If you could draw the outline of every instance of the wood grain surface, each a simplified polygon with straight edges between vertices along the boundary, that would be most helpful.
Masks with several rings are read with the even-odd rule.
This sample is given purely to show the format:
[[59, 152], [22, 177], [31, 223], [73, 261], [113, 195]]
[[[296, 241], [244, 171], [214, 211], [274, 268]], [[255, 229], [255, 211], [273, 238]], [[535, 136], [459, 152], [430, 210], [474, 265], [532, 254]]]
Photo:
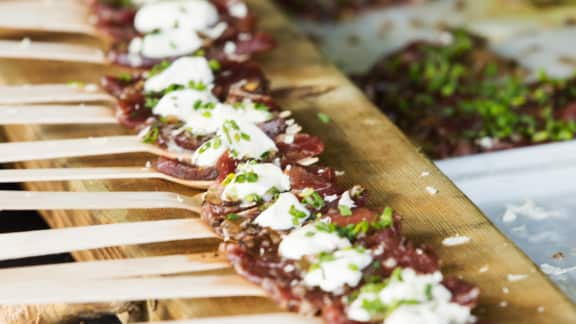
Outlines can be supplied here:
[[[278, 49], [259, 59], [271, 80], [277, 99], [285, 108], [293, 110], [296, 119], [308, 132], [322, 137], [328, 146], [321, 162], [347, 172], [341, 179], [344, 184], [361, 183], [370, 191], [372, 206], [390, 205], [404, 216], [404, 231], [413, 240], [433, 246], [441, 257], [445, 273], [461, 277], [478, 285], [482, 293], [477, 315], [486, 323], [576, 323], [576, 308], [519, 249], [503, 236], [477, 208], [409, 142], [403, 134], [382, 114], [335, 68], [325, 60], [305, 37], [297, 32], [283, 15], [266, 0], [250, 0], [249, 4], [261, 19], [261, 27], [275, 36], [280, 44]], [[280, 311], [273, 303], [263, 298], [222, 298], [224, 299], [147, 301], [149, 319], [173, 319]], [[97, 82], [98, 77], [112, 70], [98, 66], [0, 60], [1, 81], [7, 84], [79, 81]], [[126, 211], [43, 212], [52, 227], [59, 227], [189, 217], [197, 217], [184, 211], [166, 210], [132, 210]], [[119, 180], [105, 181], [30, 183], [25, 186], [32, 190], [108, 191], [174, 191], [192, 195], [198, 191], [159, 180]], [[207, 240], [120, 247], [74, 253], [78, 260], [106, 259], [176, 254], [216, 250], [217, 240]], [[120, 126], [87, 125], [71, 126], [11, 126], [5, 128], [5, 137], [12, 141], [88, 137], [127, 134]], [[129, 154], [125, 155], [23, 163], [20, 167], [142, 166], [152, 157], [148, 155]], [[469, 244], [450, 247], [442, 246], [442, 239], [455, 235], [464, 235], [472, 238]], [[327, 113], [333, 120], [328, 124], [319, 122], [317, 112]], [[506, 278], [510, 275], [527, 275], [525, 280], [511, 282]], [[436, 196], [426, 192], [427, 185], [438, 189]], [[58, 40], [86, 41], [67, 36]], [[429, 176], [421, 177], [423, 171], [431, 172]]]

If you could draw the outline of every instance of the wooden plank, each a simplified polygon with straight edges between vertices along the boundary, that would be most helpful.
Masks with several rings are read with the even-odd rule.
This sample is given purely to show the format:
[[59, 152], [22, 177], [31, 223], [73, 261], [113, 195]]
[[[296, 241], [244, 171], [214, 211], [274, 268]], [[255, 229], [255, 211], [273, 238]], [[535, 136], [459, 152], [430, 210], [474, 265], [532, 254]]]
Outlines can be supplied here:
[[[280, 48], [260, 59], [276, 90], [277, 98], [287, 108], [294, 110], [296, 119], [310, 132], [323, 138], [328, 147], [321, 160], [347, 173], [341, 178], [345, 184], [362, 183], [371, 193], [371, 204], [377, 206], [390, 205], [404, 215], [405, 232], [414, 240], [432, 245], [439, 252], [446, 273], [460, 276], [479, 285], [482, 291], [481, 303], [477, 313], [488, 322], [503, 323], [563, 323], [576, 322], [576, 308], [538, 269], [535, 265], [495, 228], [463, 194], [425, 158], [408, 141], [338, 70], [324, 60], [314, 47], [267, 1], [251, 0], [250, 4], [261, 18], [262, 27], [279, 38]], [[253, 298], [227, 298], [200, 300], [166, 300], [149, 304], [150, 317], [159, 320], [279, 311], [272, 302]], [[71, 64], [46, 64], [29, 62], [16, 64], [0, 63], [0, 72], [7, 83], [36, 82], [65, 82], [71, 80], [93, 82], [104, 72], [101, 68]], [[51, 212], [43, 214], [53, 227], [188, 217], [188, 212], [171, 210], [148, 211]], [[74, 255], [81, 260], [106, 259], [187, 253], [215, 250], [215, 242], [207, 241], [200, 244], [187, 242], [125, 247], [81, 252]], [[123, 180], [28, 184], [28, 188], [36, 190], [75, 190], [79, 191], [114, 190], [141, 190], [176, 191], [191, 195], [198, 191], [161, 181]], [[48, 126], [36, 127], [11, 126], [6, 128], [6, 135], [13, 141], [127, 134], [118, 126]], [[98, 157], [25, 163], [25, 167], [78, 167], [143, 165], [151, 156], [132, 154], [114, 157]], [[471, 237], [471, 243], [454, 247], [442, 247], [443, 238], [459, 234]], [[332, 122], [327, 125], [320, 122], [315, 115], [321, 111], [331, 116]], [[511, 274], [527, 275], [526, 279], [512, 282], [506, 278]], [[438, 189], [436, 196], [426, 192], [427, 185]], [[429, 176], [421, 177], [423, 171], [431, 172]], [[509, 289], [509, 293], [502, 292], [505, 287]]]

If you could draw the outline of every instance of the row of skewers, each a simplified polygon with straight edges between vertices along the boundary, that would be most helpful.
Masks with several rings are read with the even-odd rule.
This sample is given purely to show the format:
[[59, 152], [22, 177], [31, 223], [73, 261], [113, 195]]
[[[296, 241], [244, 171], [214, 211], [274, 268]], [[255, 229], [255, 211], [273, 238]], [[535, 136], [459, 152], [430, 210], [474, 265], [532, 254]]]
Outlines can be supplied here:
[[[0, 115], [9, 123], [117, 123], [136, 131], [139, 135], [112, 137], [0, 144], [0, 162], [139, 152], [156, 154], [157, 160], [144, 168], [118, 168], [1, 170], [0, 179], [5, 182], [125, 178], [160, 178], [207, 191], [203, 195], [188, 197], [171, 192], [0, 192], [2, 210], [169, 208], [184, 209], [201, 215], [197, 218], [95, 226], [0, 235], [0, 260], [111, 246], [191, 239], [220, 238], [222, 255], [176, 256], [2, 270], [0, 276], [5, 291], [0, 304], [70, 303], [180, 297], [269, 296], [286, 309], [306, 315], [321, 315], [327, 323], [379, 322], [392, 323], [420, 322], [465, 323], [476, 321], [471, 312], [480, 293], [476, 287], [459, 279], [442, 277], [437, 256], [430, 248], [414, 245], [401, 234], [400, 217], [390, 208], [373, 209], [366, 207], [367, 193], [361, 185], [345, 189], [338, 186], [336, 170], [317, 164], [325, 145], [319, 138], [305, 133], [288, 112], [277, 105], [271, 96], [267, 80], [258, 66], [248, 60], [254, 54], [272, 49], [272, 38], [256, 31], [254, 18], [242, 0], [183, 0], [166, 2], [146, 1], [95, 1], [89, 3], [97, 30], [113, 41], [109, 52], [99, 61], [152, 69], [105, 77], [100, 87], [89, 85], [52, 85], [2, 88]], [[231, 267], [239, 274], [158, 278], [131, 278], [140, 276], [204, 271]], [[105, 106], [91, 104], [78, 107], [71, 102], [106, 101]], [[74, 276], [64, 288], [58, 280], [73, 271]], [[34, 287], [19, 284], [24, 280], [35, 283]], [[278, 317], [289, 322], [296, 319], [289, 317]], [[78, 10], [79, 3], [69, 4]]]

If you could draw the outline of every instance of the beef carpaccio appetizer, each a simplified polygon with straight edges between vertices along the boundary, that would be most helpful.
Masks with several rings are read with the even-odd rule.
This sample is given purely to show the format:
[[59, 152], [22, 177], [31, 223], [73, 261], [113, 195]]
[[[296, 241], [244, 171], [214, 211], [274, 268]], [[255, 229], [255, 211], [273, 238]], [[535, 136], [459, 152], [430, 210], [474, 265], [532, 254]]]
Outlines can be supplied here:
[[229, 168], [244, 160], [272, 161], [277, 159], [284, 162], [307, 164], [315, 162], [315, 157], [323, 151], [324, 145], [319, 138], [301, 132], [301, 128], [290, 116], [290, 112], [280, 110], [274, 103], [269, 95], [268, 82], [258, 66], [249, 62], [220, 62], [200, 56], [180, 58], [173, 62], [161, 63], [148, 72], [104, 77], [102, 86], [117, 99], [117, 109], [119, 120], [125, 126], [138, 129], [144, 142], [157, 145], [171, 152], [188, 155], [190, 159], [178, 161], [161, 157], [153, 166], [159, 171], [184, 180], [215, 180], [220, 175], [226, 175]]
[[576, 76], [565, 80], [554, 79], [541, 72], [538, 77], [530, 76], [513, 61], [502, 58], [490, 51], [485, 40], [464, 30], [447, 30], [442, 42], [419, 41], [411, 44], [383, 58], [365, 74], [354, 77], [355, 81], [374, 102], [419, 146], [432, 158], [443, 158], [506, 149], [548, 142], [574, 139], [576, 132]]
[[241, 164], [221, 182], [211, 187], [205, 196], [201, 216], [225, 241], [222, 248], [237, 271], [247, 279], [262, 286], [278, 303], [287, 309], [307, 315], [321, 315], [327, 323], [463, 323], [473, 323], [475, 319], [470, 312], [477, 302], [479, 290], [471, 284], [455, 278], [444, 278], [439, 269], [439, 261], [431, 248], [415, 246], [401, 235], [400, 217], [387, 207], [377, 211], [365, 207], [367, 193], [360, 185], [347, 190], [340, 189], [335, 180], [334, 171], [327, 167], [313, 166], [301, 166], [283, 162], [265, 163], [248, 162]]
[[[203, 198], [201, 217], [224, 241], [221, 248], [240, 275], [261, 286], [271, 297], [288, 310], [307, 315], [322, 316], [327, 323], [432, 323], [463, 324], [475, 322], [475, 318], [471, 313], [477, 302], [479, 289], [457, 278], [445, 278], [440, 270], [440, 262], [430, 247], [414, 245], [401, 234], [401, 219], [391, 208], [373, 209], [366, 206], [367, 192], [361, 185], [345, 190], [338, 185], [336, 171], [316, 164], [325, 147], [319, 138], [301, 132], [301, 127], [271, 99], [267, 79], [256, 64], [243, 60], [232, 60], [207, 53], [216, 46], [202, 51], [161, 62], [150, 71], [103, 78], [103, 87], [117, 99], [119, 120], [125, 126], [139, 130], [143, 141], [189, 157], [181, 160], [159, 159], [155, 166], [161, 172], [188, 180], [214, 180]], [[138, 21], [138, 14], [149, 5], [172, 3], [191, 4], [197, 12], [216, 9], [216, 19], [224, 19], [228, 26], [235, 26], [227, 20], [239, 13], [224, 12], [240, 1], [132, 1], [126, 8], [123, 2], [95, 2], [94, 7], [99, 14], [99, 23], [110, 28], [112, 33], [127, 34], [126, 40], [147, 36], [129, 32]], [[168, 20], [173, 28], [188, 28], [194, 32], [214, 27], [215, 21], [208, 20], [198, 28], [195, 21], [191, 28], [182, 11], [169, 7], [153, 7], [161, 13], [155, 23], [161, 23], [151, 36], [163, 33]]]
[[172, 60], [180, 56], [203, 52], [210, 58], [221, 60], [242, 61], [249, 59], [253, 54], [268, 51], [275, 46], [273, 39], [268, 34], [256, 31], [256, 19], [242, 0], [176, 0], [172, 1], [118, 0], [90, 0], [95, 25], [111, 39], [111, 48], [109, 54], [110, 61], [121, 65], [135, 67], [150, 67], [164, 60]]

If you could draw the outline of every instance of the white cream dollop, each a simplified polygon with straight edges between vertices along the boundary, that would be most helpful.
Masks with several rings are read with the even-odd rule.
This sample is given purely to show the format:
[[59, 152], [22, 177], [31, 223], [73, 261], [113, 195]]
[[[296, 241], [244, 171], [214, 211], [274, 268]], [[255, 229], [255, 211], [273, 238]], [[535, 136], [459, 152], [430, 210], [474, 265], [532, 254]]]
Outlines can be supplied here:
[[277, 200], [262, 212], [253, 222], [264, 227], [269, 227], [275, 230], [287, 230], [299, 226], [310, 216], [310, 212], [306, 208], [297, 198], [295, 195], [289, 192], [280, 193]]
[[215, 103], [219, 100], [208, 90], [182, 89], [184, 90], [177, 90], [164, 95], [153, 109], [153, 113], [166, 118], [170, 117], [174, 117], [185, 122], [198, 116], [203, 114], [193, 108], [197, 102], [206, 103]]
[[193, 154], [192, 159], [192, 163], [197, 166], [204, 167], [214, 167], [219, 159], [225, 152], [227, 149], [221, 137], [217, 135], [199, 147]]
[[353, 248], [338, 250], [330, 255], [330, 259], [314, 264], [311, 270], [304, 275], [304, 284], [310, 287], [319, 287], [324, 291], [338, 294], [342, 293], [345, 286], [354, 287], [358, 285], [362, 277], [362, 270], [372, 262], [372, 257], [368, 250]]
[[274, 142], [267, 134], [254, 124], [240, 120], [227, 120], [222, 125], [220, 133], [230, 151], [231, 156], [237, 159], [242, 159], [246, 158], [255, 159], [259, 159], [268, 152], [275, 152], [279, 151]]
[[413, 269], [407, 268], [401, 271], [399, 277], [392, 277], [387, 285], [377, 290], [364, 291], [347, 307], [347, 314], [350, 319], [363, 322], [371, 321], [377, 318], [382, 318], [383, 314], [375, 314], [363, 307], [366, 301], [377, 302], [383, 305], [392, 305], [404, 301], [409, 301], [409, 304], [401, 305], [386, 318], [386, 323], [398, 324], [413, 323], [456, 324], [472, 323], [475, 319], [470, 313], [470, 308], [451, 302], [452, 294], [441, 284], [443, 277], [440, 272], [429, 274], [417, 274]]
[[254, 124], [264, 122], [272, 118], [272, 115], [267, 108], [263, 108], [257, 104], [249, 100], [246, 100], [241, 103], [239, 103], [232, 105], [223, 104], [218, 108], [222, 110], [222, 115], [227, 119], [249, 122]]
[[289, 259], [298, 260], [307, 255], [314, 255], [323, 252], [330, 252], [339, 249], [350, 247], [351, 243], [348, 239], [341, 237], [335, 232], [329, 232], [319, 228], [319, 222], [315, 222], [304, 226], [291, 232], [290, 234], [283, 238], [279, 246], [279, 254], [283, 257]]
[[183, 29], [175, 29], [171, 30], [166, 30], [155, 33], [147, 34], [142, 37], [136, 37], [130, 42], [129, 49], [129, 53], [133, 55], [141, 55], [148, 58], [157, 59], [179, 56], [190, 54], [201, 48], [203, 46], [203, 42], [197, 34]]
[[138, 10], [134, 19], [134, 26], [137, 31], [141, 33], [148, 33], [173, 29], [181, 29], [190, 33], [190, 31], [198, 31], [206, 28], [216, 23], [219, 18], [218, 12], [215, 6], [207, 0], [178, 0], [176, 1], [170, 1], [154, 2], [145, 4]]
[[[253, 202], [245, 200], [247, 197], [255, 195], [264, 200], [270, 200], [272, 196], [270, 191], [275, 190], [279, 192], [285, 192], [290, 190], [290, 178], [277, 166], [271, 163], [262, 163], [256, 164], [246, 163], [238, 166], [234, 176], [230, 182], [226, 184], [221, 197], [225, 201], [240, 201], [249, 203]], [[239, 178], [253, 172], [257, 177], [255, 181], [245, 181], [239, 182]]]
[[191, 82], [196, 83], [201, 83], [208, 86], [214, 82], [214, 75], [206, 58], [197, 56], [198, 57], [183, 57], [178, 59], [172, 63], [165, 70], [158, 74], [147, 79], [144, 85], [144, 90], [147, 92], [160, 92], [173, 85], [179, 85], [188, 87]]

